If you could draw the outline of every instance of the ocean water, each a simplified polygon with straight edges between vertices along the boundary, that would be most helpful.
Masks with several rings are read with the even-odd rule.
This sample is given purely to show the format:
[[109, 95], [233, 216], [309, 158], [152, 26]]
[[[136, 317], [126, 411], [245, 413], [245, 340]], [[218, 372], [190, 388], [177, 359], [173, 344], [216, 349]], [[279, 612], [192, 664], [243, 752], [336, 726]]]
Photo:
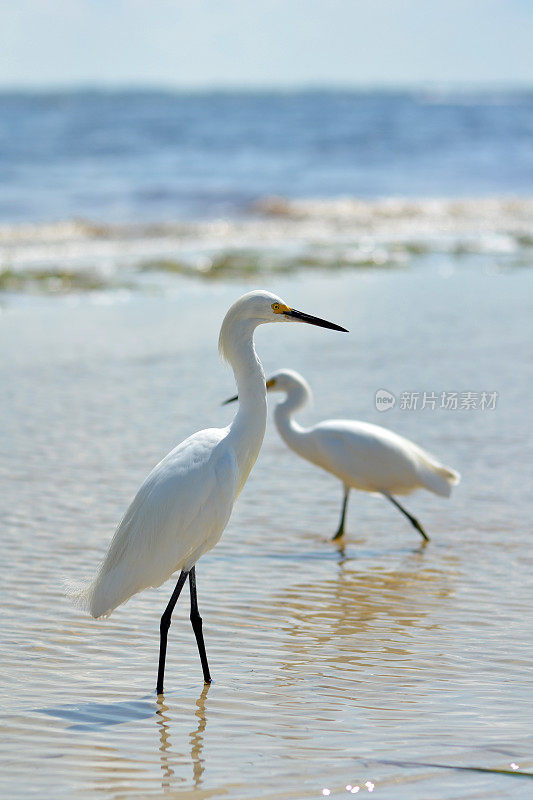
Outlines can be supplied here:
[[176, 272], [215, 277], [294, 269], [402, 265], [423, 252], [479, 252], [496, 262], [521, 262], [533, 243], [533, 92], [460, 93], [429, 91], [421, 92], [326, 92], [175, 94], [160, 92], [0, 94], [0, 288], [7, 292], [163, 286]]
[[432, 91], [404, 93], [324, 92], [179, 94], [134, 91], [125, 93], [0, 94], [0, 168], [2, 172], [1, 221], [54, 221], [80, 217], [102, 222], [130, 222], [209, 218], [247, 213], [256, 201], [273, 194], [291, 198], [354, 196], [362, 198], [400, 197], [448, 197], [530, 193], [533, 177], [533, 92], [449, 93]]
[[[526, 484], [531, 465], [531, 301], [533, 290], [532, 94], [342, 93], [180, 95], [132, 92], [1, 96], [0, 333], [2, 435], [0, 441], [0, 580], [2, 587], [0, 714], [0, 796], [15, 800], [52, 795], [56, 798], [286, 800], [374, 795], [389, 800], [529, 800], [532, 790], [533, 746], [531, 497]], [[232, 373], [217, 360], [217, 332], [228, 305], [244, 291], [266, 286], [296, 307], [344, 324], [349, 335], [298, 325], [261, 326], [255, 340], [267, 374], [283, 367], [297, 369], [310, 381], [316, 400], [297, 417], [304, 424], [332, 417], [356, 418], [385, 425], [426, 447], [463, 476], [449, 500], [420, 492], [404, 501], [432, 536], [426, 547], [405, 519], [383, 499], [352, 493], [344, 543], [331, 543], [343, 497], [337, 481], [288, 452], [269, 419], [264, 447], [220, 543], [197, 564], [199, 601], [214, 684], [204, 688], [185, 597], [177, 606], [169, 637], [165, 696], [155, 698], [159, 619], [172, 590], [171, 582], [135, 597], [105, 621], [90, 620], [63, 596], [62, 577], [88, 578], [102, 558], [115, 526], [145, 475], [172, 446], [199, 428], [227, 424], [234, 409], [219, 404], [234, 392]], [[395, 394], [395, 408], [381, 413], [374, 402], [379, 389]], [[441, 408], [440, 396], [458, 392], [458, 408]], [[494, 407], [481, 408], [482, 393], [495, 394]], [[404, 396], [418, 397], [416, 408], [405, 408]], [[424, 394], [439, 398], [422, 408]]]

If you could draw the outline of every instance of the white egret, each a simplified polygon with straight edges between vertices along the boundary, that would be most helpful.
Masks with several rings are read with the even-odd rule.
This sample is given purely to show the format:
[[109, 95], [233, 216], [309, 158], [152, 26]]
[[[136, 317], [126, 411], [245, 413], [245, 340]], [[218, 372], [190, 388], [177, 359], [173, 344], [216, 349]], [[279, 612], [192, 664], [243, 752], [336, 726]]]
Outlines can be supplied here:
[[[302, 428], [293, 418], [293, 414], [311, 400], [311, 391], [307, 383], [299, 373], [291, 370], [280, 370], [266, 382], [267, 391], [285, 393], [285, 399], [276, 406], [274, 415], [277, 428], [284, 442], [300, 456], [338, 477], [345, 487], [340, 522], [334, 540], [344, 536], [345, 519], [350, 489], [382, 494], [405, 515], [426, 541], [430, 539], [421, 525], [392, 495], [407, 495], [422, 487], [438, 495], [449, 497], [452, 486], [460, 481], [459, 473], [443, 465], [434, 457], [414, 443], [390, 430], [370, 423], [348, 420], [328, 420], [309, 428]], [[236, 396], [225, 402], [232, 402]]]
[[244, 295], [230, 307], [222, 324], [219, 340], [219, 353], [232, 366], [240, 396], [240, 407], [232, 423], [227, 428], [202, 430], [188, 438], [171, 451], [148, 475], [119, 524], [105, 557], [93, 581], [87, 584], [67, 584], [67, 593], [95, 618], [106, 616], [132, 596], [148, 587], [158, 587], [180, 569], [179, 579], [160, 621], [160, 646], [157, 693], [162, 694], [168, 633], [172, 613], [185, 582], [189, 578], [191, 605], [190, 619], [197, 642], [205, 683], [211, 682], [197, 601], [195, 563], [218, 542], [228, 522], [235, 502], [245, 483], [258, 455], [265, 432], [267, 409], [264, 371], [255, 351], [253, 337], [255, 328], [262, 323], [298, 321], [340, 331], [347, 329], [295, 310], [271, 293], [259, 290]]

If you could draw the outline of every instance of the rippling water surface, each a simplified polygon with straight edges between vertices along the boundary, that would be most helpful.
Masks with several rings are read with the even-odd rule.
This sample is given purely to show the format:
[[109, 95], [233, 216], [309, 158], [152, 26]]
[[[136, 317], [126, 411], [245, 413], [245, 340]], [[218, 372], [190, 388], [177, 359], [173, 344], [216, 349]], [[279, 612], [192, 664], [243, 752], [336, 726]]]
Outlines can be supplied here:
[[82, 217], [102, 221], [153, 221], [243, 214], [259, 198], [273, 194], [298, 198], [355, 195], [367, 198], [389, 196], [477, 196], [487, 194], [530, 193], [532, 173], [533, 91], [348, 91], [232, 92], [194, 93], [132, 90], [128, 91], [0, 92], [0, 173], [2, 177], [0, 220], [40, 222]]
[[[349, 336], [302, 326], [264, 326], [255, 339], [267, 373], [284, 366], [300, 370], [315, 389], [315, 407], [299, 414], [302, 422], [345, 416], [379, 422], [415, 439], [463, 474], [450, 501], [423, 492], [405, 503], [423, 521], [433, 540], [423, 547], [415, 530], [384, 500], [354, 493], [343, 547], [329, 541], [338, 521], [342, 490], [335, 480], [288, 452], [270, 422], [261, 455], [220, 544], [198, 564], [198, 590], [214, 684], [204, 689], [186, 602], [178, 604], [170, 634], [165, 697], [154, 697], [159, 619], [173, 584], [139, 594], [105, 621], [92, 621], [70, 606], [62, 593], [61, 576], [86, 577], [94, 570], [122, 513], [147, 471], [178, 441], [200, 427], [226, 424], [231, 412], [218, 404], [234, 391], [232, 376], [216, 358], [217, 329], [229, 303], [252, 283], [206, 284], [179, 277], [165, 295], [107, 293], [59, 298], [6, 298], [0, 320], [3, 347], [1, 544], [2, 623], [0, 627], [2, 742], [1, 788], [3, 797], [108, 798], [337, 798], [366, 793], [402, 799], [531, 797], [533, 783], [516, 772], [533, 772], [531, 680], [531, 503], [527, 491], [529, 403], [525, 332], [532, 293], [530, 269], [495, 271], [457, 257], [407, 270], [370, 270], [270, 277], [261, 281], [296, 306], [347, 325]], [[495, 410], [375, 410], [373, 393], [382, 387], [392, 392], [498, 391]]]

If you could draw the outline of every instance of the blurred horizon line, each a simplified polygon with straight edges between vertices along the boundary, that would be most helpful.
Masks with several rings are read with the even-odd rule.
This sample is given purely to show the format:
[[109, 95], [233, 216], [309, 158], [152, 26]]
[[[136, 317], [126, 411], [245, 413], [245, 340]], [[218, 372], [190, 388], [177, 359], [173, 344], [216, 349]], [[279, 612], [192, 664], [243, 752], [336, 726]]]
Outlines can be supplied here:
[[106, 82], [88, 81], [73, 83], [61, 83], [57, 82], [42, 84], [27, 83], [13, 84], [0, 84], [0, 95], [19, 94], [70, 94], [154, 93], [180, 95], [239, 94], [271, 94], [330, 93], [363, 94], [377, 93], [386, 94], [424, 93], [445, 94], [471, 94], [526, 93], [533, 92], [533, 81], [469, 82], [441, 82], [429, 81], [405, 82], [346, 82], [324, 83], [312, 81], [292, 84], [260, 83], [231, 83], [180, 84], [176, 83], [131, 81], [125, 82]]

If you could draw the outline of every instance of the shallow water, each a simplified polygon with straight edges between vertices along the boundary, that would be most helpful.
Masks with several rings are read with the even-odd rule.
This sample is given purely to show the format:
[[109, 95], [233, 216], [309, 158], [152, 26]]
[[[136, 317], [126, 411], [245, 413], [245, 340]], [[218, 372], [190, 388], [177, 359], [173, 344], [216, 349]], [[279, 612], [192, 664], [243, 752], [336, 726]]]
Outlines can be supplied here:
[[[264, 326], [255, 339], [267, 373], [285, 366], [302, 371], [314, 389], [316, 406], [301, 413], [302, 422], [343, 415], [378, 422], [418, 441], [463, 475], [450, 501], [423, 492], [405, 500], [433, 537], [426, 547], [401, 515], [382, 499], [352, 494], [345, 546], [328, 541], [337, 524], [342, 492], [335, 480], [287, 452], [270, 422], [263, 450], [220, 544], [197, 565], [199, 597], [214, 685], [205, 690], [185, 602], [178, 605], [170, 633], [165, 698], [154, 697], [159, 619], [173, 584], [139, 594], [104, 622], [87, 619], [62, 597], [61, 576], [86, 577], [94, 570], [124, 509], [147, 471], [173, 444], [200, 427], [227, 423], [231, 410], [218, 404], [233, 392], [232, 376], [217, 359], [216, 338], [225, 308], [250, 283], [206, 284], [176, 277], [172, 290], [161, 296], [107, 293], [51, 299], [7, 298], [0, 319], [5, 390], [2, 394], [2, 543], [1, 705], [2, 709], [0, 790], [8, 798], [42, 796], [44, 787], [57, 798], [309, 798], [367, 793], [401, 799], [530, 797], [533, 783], [516, 772], [533, 772], [532, 693], [530, 502], [524, 479], [530, 465], [526, 334], [532, 286], [531, 270], [486, 271], [478, 261], [442, 259], [414, 269], [283, 276], [260, 281], [296, 306], [348, 326], [349, 336], [302, 326]], [[494, 410], [394, 409], [382, 414], [374, 407], [374, 393], [381, 388], [394, 392], [499, 392]]]

